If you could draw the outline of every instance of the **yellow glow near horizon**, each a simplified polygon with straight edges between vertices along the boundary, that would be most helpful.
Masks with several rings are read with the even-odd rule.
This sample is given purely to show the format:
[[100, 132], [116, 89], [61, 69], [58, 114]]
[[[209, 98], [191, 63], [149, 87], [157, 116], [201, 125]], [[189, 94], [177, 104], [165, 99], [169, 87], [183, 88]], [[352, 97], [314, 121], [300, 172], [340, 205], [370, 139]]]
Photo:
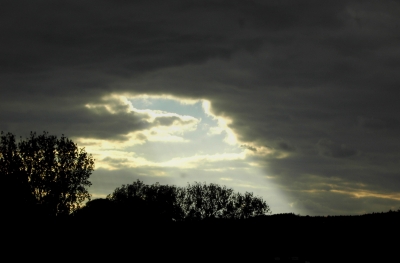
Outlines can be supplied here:
[[400, 194], [398, 193], [383, 194], [369, 191], [361, 191], [357, 189], [353, 189], [355, 190], [351, 192], [347, 191], [333, 189], [329, 191], [342, 194], [350, 195], [356, 198], [372, 197], [388, 199], [400, 201]]

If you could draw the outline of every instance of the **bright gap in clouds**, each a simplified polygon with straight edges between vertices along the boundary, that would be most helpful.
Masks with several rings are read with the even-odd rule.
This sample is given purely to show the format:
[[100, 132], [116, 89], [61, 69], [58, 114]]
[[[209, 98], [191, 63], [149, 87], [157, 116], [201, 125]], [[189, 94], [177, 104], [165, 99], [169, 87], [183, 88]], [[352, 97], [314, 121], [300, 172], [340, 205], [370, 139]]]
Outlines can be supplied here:
[[[257, 162], [252, 157], [255, 153], [247, 148], [241, 147], [234, 133], [228, 126], [230, 120], [213, 114], [211, 102], [203, 99], [194, 100], [182, 99], [169, 96], [127, 96], [113, 95], [104, 98], [101, 103], [85, 105], [90, 110], [106, 109], [109, 113], [131, 116], [139, 123], [145, 123], [124, 136], [124, 140], [112, 140], [88, 138], [78, 138], [77, 142], [79, 146], [85, 147], [87, 152], [92, 153], [96, 161], [96, 170], [93, 174], [91, 180], [93, 184], [90, 190], [94, 197], [104, 197], [123, 184], [128, 184], [138, 179], [150, 184], [157, 182], [184, 186], [195, 181], [225, 185], [243, 193], [247, 191], [262, 197], [270, 207], [273, 213], [295, 212], [285, 200]], [[259, 154], [266, 154], [265, 149], [260, 147]]]
[[217, 119], [206, 113], [208, 101], [192, 101], [183, 103], [177, 100], [166, 98], [146, 98], [140, 97], [129, 100], [136, 111], [147, 111], [153, 114], [177, 115], [180, 119], [192, 120], [191, 124], [183, 126], [178, 122], [173, 123], [166, 128], [158, 126], [151, 131], [146, 143], [134, 146], [131, 150], [138, 152], [143, 157], [153, 162], [166, 164], [179, 163], [182, 168], [190, 166], [193, 161], [197, 161], [201, 162], [201, 159], [206, 159], [212, 161], [227, 159], [241, 159], [245, 158], [244, 151], [236, 142], [233, 133], [225, 124], [223, 118]]

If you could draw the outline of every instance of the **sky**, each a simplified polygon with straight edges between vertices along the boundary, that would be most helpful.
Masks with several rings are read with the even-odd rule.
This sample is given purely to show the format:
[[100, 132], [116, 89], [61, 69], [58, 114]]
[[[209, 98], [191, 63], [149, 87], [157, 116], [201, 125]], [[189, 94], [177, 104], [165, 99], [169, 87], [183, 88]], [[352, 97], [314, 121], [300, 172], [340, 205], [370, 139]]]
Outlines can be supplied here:
[[272, 213], [292, 213], [304, 215], [352, 215], [400, 209], [400, 91], [400, 0], [369, 0], [361, 1], [339, 0], [269, 1], [265, 0], [163, 1], [88, 0], [50, 1], [51, 0], [0, 2], [0, 130], [25, 137], [32, 131], [60, 136], [64, 134], [95, 157], [95, 170], [90, 177], [92, 198], [104, 197], [123, 184], [129, 184], [138, 179], [147, 184], [155, 183], [182, 186], [196, 182], [217, 183], [243, 193], [247, 191], [263, 198], [270, 207]]

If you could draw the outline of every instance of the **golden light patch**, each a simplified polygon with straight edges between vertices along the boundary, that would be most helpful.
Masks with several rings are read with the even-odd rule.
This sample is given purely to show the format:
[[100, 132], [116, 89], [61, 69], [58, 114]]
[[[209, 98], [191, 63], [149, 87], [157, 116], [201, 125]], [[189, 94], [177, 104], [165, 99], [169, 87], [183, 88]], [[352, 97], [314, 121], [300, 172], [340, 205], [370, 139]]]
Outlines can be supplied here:
[[247, 184], [235, 184], [238, 186], [245, 188], [261, 189], [268, 189], [268, 187], [263, 186], [259, 185]]
[[379, 198], [390, 199], [400, 201], [400, 193], [394, 193], [386, 194], [376, 193], [368, 191], [357, 191], [357, 190], [353, 192], [338, 190], [330, 190], [333, 192], [349, 195], [354, 196], [352, 197], [359, 198], [372, 197]]
[[245, 158], [245, 154], [243, 153], [222, 153], [224, 154], [220, 154], [208, 155], [210, 154], [202, 155], [196, 155], [188, 157], [180, 158], [174, 158], [166, 162], [160, 163], [157, 164], [161, 166], [164, 167], [175, 167], [192, 168], [196, 168], [201, 167], [203, 163], [209, 162], [213, 162], [239, 160], [244, 160]]
[[277, 152], [268, 147], [263, 146], [259, 146], [255, 145], [252, 143], [248, 143], [246, 144], [242, 144], [242, 147], [245, 149], [246, 155], [253, 156], [260, 156], [275, 155], [273, 154]]
[[225, 181], [231, 181], [234, 179], [230, 178], [220, 178], [220, 180]]

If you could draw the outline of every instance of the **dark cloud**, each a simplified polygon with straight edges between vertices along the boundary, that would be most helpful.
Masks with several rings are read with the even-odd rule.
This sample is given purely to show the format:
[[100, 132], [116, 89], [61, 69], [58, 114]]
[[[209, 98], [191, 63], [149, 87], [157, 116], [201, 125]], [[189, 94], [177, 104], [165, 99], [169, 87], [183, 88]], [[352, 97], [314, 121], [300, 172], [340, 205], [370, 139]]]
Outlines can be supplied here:
[[[104, 100], [99, 100], [99, 104], [89, 104], [90, 108], [85, 106], [58, 109], [57, 107], [51, 108], [51, 112], [47, 109], [34, 109], [31, 111], [27, 109], [17, 111], [10, 109], [6, 109], [0, 113], [0, 116], [7, 127], [2, 129], [18, 133], [22, 132], [25, 136], [30, 131], [49, 131], [53, 134], [64, 135], [74, 137], [85, 137], [114, 140], [127, 140], [129, 133], [146, 130], [159, 126], [186, 125], [198, 121], [195, 119], [183, 119], [179, 116], [156, 116], [152, 121], [150, 114], [131, 111], [128, 106], [120, 101], [112, 99]], [[142, 139], [146, 138], [143, 134], [139, 134], [136, 139]]]
[[320, 155], [328, 157], [339, 158], [347, 158], [353, 156], [357, 154], [357, 150], [352, 149], [347, 146], [344, 144], [340, 144], [332, 141], [328, 139], [322, 139], [318, 141], [317, 146]]
[[[352, 191], [363, 184], [368, 191], [389, 194], [400, 187], [398, 158], [400, 150], [398, 89], [400, 81], [400, 38], [397, 33], [400, 22], [400, 5], [398, 1], [295, 1], [199, 1], [195, 3], [184, 1], [69, 1], [65, 3], [43, 0], [39, 1], [3, 1], [0, 5], [0, 31], [2, 38], [0, 45], [0, 129], [24, 135], [31, 130], [41, 130], [75, 136], [121, 139], [129, 132], [152, 126], [139, 115], [125, 113], [123, 105], [114, 105], [116, 113], [112, 114], [100, 106], [105, 95], [122, 92], [156, 94], [170, 94], [182, 97], [210, 99], [215, 114], [229, 117], [232, 121], [230, 126], [250, 151], [254, 145], [274, 148], [275, 156], [259, 159], [279, 184], [305, 213], [346, 213], [350, 211], [383, 210], [393, 205], [394, 199], [378, 199], [368, 208], [367, 197], [345, 202], [345, 195], [323, 190], [318, 195], [295, 188], [300, 186], [304, 189], [315, 180], [311, 173], [325, 180], [334, 176], [355, 185]], [[160, 125], [172, 125], [175, 120], [173, 116], [155, 121]], [[96, 108], [88, 109], [86, 104], [100, 105]]]
[[254, 147], [247, 145], [241, 145], [241, 147], [249, 150], [255, 152], [257, 152], [257, 149]]
[[290, 143], [283, 141], [281, 141], [277, 143], [277, 148], [282, 151], [292, 152], [296, 150], [295, 149]]
[[363, 128], [367, 130], [374, 131], [392, 131], [396, 132], [396, 133], [400, 131], [400, 120], [396, 119], [378, 118], [371, 117], [371, 118], [364, 117], [360, 117], [358, 120], [358, 124]]
[[144, 119], [145, 116], [135, 113], [125, 113], [113, 114], [102, 108], [97, 108], [93, 111], [83, 107], [82, 108], [67, 110], [58, 110], [56, 109], [49, 114], [48, 110], [29, 112], [10, 112], [6, 110], [0, 114], [3, 121], [7, 123], [8, 130], [20, 134], [21, 132], [25, 134], [30, 131], [41, 131], [45, 130], [58, 135], [64, 134], [71, 137], [92, 137], [104, 139], [119, 140], [124, 140], [126, 135], [131, 132], [147, 129], [154, 125]]
[[176, 124], [186, 124], [193, 123], [193, 119], [187, 120], [182, 120], [180, 117], [176, 116], [164, 116], [160, 117], [156, 117], [154, 121], [153, 122], [155, 126], [170, 126]]

